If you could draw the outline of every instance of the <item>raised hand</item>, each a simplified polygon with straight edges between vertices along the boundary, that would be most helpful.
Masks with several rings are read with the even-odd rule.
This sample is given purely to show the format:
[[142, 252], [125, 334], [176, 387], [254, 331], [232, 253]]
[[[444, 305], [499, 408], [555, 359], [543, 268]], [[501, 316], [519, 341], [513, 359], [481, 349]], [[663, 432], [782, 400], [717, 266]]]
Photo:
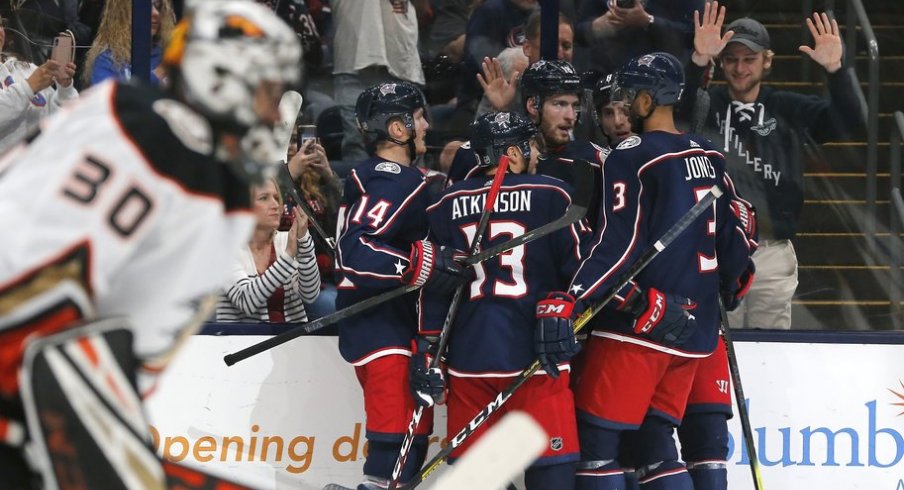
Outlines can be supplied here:
[[733, 36], [734, 31], [728, 31], [722, 36], [721, 31], [724, 21], [726, 9], [724, 6], [720, 7], [718, 0], [705, 4], [701, 20], [699, 11], [694, 11], [694, 45], [693, 62], [699, 66], [706, 66], [712, 58], [717, 57]]
[[499, 59], [486, 57], [482, 63], [482, 74], [478, 73], [477, 78], [489, 103], [498, 111], [506, 110], [515, 97], [518, 77], [520, 76], [520, 72], [516, 70], [512, 73], [510, 79], [506, 80]]
[[806, 54], [830, 73], [836, 72], [842, 65], [843, 47], [838, 25], [835, 19], [830, 20], [827, 14], [814, 12], [812, 19], [807, 18], [806, 23], [814, 39], [814, 48], [804, 45], [799, 47], [800, 51]]

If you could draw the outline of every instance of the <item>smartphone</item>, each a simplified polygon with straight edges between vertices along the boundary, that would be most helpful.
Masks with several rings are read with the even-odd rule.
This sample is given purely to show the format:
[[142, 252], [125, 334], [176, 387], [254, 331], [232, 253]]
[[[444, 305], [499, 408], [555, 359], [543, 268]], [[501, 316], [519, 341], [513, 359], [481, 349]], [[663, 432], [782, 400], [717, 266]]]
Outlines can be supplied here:
[[73, 34], [68, 30], [54, 38], [51, 54], [51, 59], [58, 62], [62, 65], [65, 65], [74, 60], [75, 52], [75, 44]]
[[636, 0], [616, 0], [616, 6], [620, 8], [632, 8], [636, 5]]
[[295, 216], [293, 211], [296, 204], [294, 200], [291, 196], [286, 196], [284, 202], [284, 210], [280, 220], [278, 231], [288, 231], [291, 227], [294, 222]]
[[[313, 140], [315, 144], [319, 144], [319, 139], [316, 135], [317, 131], [317, 127], [314, 125], [299, 125], [297, 129], [297, 138], [298, 148], [301, 149], [305, 145], [308, 140]], [[314, 153], [313, 145], [307, 149], [306, 153]]]

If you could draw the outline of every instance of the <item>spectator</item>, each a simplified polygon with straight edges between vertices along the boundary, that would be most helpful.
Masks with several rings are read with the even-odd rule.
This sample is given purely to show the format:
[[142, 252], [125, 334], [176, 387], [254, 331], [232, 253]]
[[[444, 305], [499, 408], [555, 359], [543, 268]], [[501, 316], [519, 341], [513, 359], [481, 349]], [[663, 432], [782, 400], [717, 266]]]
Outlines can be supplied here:
[[472, 0], [431, 0], [435, 16], [427, 43], [427, 52], [432, 57], [443, 55], [447, 56], [454, 64], [461, 61], [464, 55], [465, 35], [469, 17], [476, 1]]
[[[132, 74], [131, 55], [131, 28], [132, 2], [128, 0], [108, 0], [93, 44], [86, 56], [85, 69], [82, 74], [84, 86], [95, 85], [108, 78], [114, 78], [121, 81], [129, 80]], [[173, 12], [171, 0], [152, 0], [151, 23], [152, 48], [151, 55], [151, 82], [154, 86], [159, 84], [164, 75], [161, 65], [162, 46], [173, 30], [175, 18]]]
[[347, 160], [363, 160], [369, 157], [355, 122], [354, 108], [357, 97], [367, 87], [385, 81], [408, 81], [422, 86], [425, 82], [418, 50], [418, 26], [415, 12], [407, 1], [395, 2], [384, 0], [332, 0], [332, 9], [336, 27], [334, 39], [334, 83], [335, 99], [340, 108], [343, 124], [342, 159]]
[[728, 169], [740, 193], [756, 207], [761, 242], [753, 257], [757, 272], [757, 278], [746, 300], [730, 317], [731, 326], [788, 329], [791, 325], [791, 300], [798, 284], [797, 259], [791, 239], [796, 235], [803, 201], [804, 144], [824, 141], [845, 136], [846, 131], [862, 121], [862, 108], [856, 95], [856, 82], [844, 67], [842, 43], [836, 22], [823, 13], [806, 20], [815, 42], [813, 47], [800, 45], [799, 50], [821, 65], [827, 72], [829, 96], [823, 97], [776, 90], [763, 84], [773, 60], [769, 34], [762, 24], [751, 18], [738, 19], [729, 25], [724, 36], [720, 32], [724, 14], [716, 1], [704, 7], [701, 22], [696, 22], [693, 61], [689, 69], [686, 107], [696, 107], [694, 97], [706, 66], [716, 56], [728, 83], [708, 89], [709, 109], [707, 115], [693, 118], [705, 120], [701, 132], [717, 143], [728, 161]]
[[28, 34], [34, 46], [38, 48], [38, 52], [33, 59], [43, 59], [49, 57], [50, 49], [53, 44], [53, 39], [61, 32], [68, 30], [72, 32], [76, 46], [86, 45], [90, 43], [93, 32], [92, 28], [80, 19], [80, 2], [76, 0], [25, 0], [21, 2], [12, 2], [16, 14], [22, 22], [22, 27]]
[[[331, 168], [324, 149], [315, 139], [309, 139], [303, 143], [301, 148], [296, 152], [297, 145], [290, 145], [289, 160], [290, 174], [297, 177], [296, 182], [299, 193], [313, 213], [313, 217], [324, 231], [330, 233], [336, 229], [338, 210], [342, 192], [340, 179]], [[319, 237], [315, 242], [315, 253], [321, 280], [321, 291], [316, 300], [306, 307], [312, 318], [318, 318], [335, 311], [336, 285], [333, 277], [334, 269], [333, 254], [335, 253], [326, 242], [329, 237]]]
[[294, 219], [287, 232], [278, 232], [284, 207], [282, 197], [275, 179], [269, 179], [260, 186], [252, 186], [252, 201], [257, 220], [256, 228], [244, 252], [233, 268], [231, 282], [218, 304], [216, 317], [218, 322], [266, 322], [279, 323], [308, 321], [304, 304], [314, 302], [320, 291], [320, 278], [314, 253], [314, 242], [308, 230], [308, 219], [296, 206], [292, 211]]
[[[4, 153], [37, 127], [41, 119], [55, 112], [65, 103], [78, 97], [78, 93], [73, 84], [73, 78], [76, 68], [76, 64], [71, 62], [64, 66], [53, 60], [47, 60], [40, 66], [21, 60], [14, 54], [0, 51], [0, 109], [0, 154]], [[6, 20], [0, 17], [0, 47], [5, 46], [6, 38], [5, 24]]]
[[576, 29], [578, 42], [591, 48], [590, 68], [603, 73], [613, 73], [630, 59], [642, 54], [658, 51], [669, 52], [683, 60], [688, 58], [693, 32], [692, 15], [695, 10], [702, 10], [704, 0], [594, 0], [581, 2]]

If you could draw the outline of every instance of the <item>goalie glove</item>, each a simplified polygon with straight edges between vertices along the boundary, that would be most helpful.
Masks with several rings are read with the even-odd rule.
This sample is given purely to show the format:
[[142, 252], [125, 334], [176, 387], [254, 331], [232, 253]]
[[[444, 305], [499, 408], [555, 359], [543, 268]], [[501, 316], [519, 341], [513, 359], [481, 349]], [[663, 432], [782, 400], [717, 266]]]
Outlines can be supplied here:
[[559, 370], [557, 364], [568, 360], [580, 351], [580, 345], [575, 338], [572, 317], [575, 304], [575, 298], [566, 292], [550, 292], [546, 298], [537, 302], [536, 313], [537, 323], [535, 328], [534, 347], [541, 365], [545, 372], [554, 378], [559, 377]]
[[412, 243], [409, 259], [409, 266], [402, 272], [401, 281], [406, 284], [413, 286], [422, 286], [428, 291], [441, 294], [452, 294], [459, 285], [472, 281], [474, 277], [473, 269], [463, 267], [456, 259], [464, 259], [464, 254], [452, 247], [438, 246], [427, 240], [420, 240]]
[[747, 267], [735, 281], [731, 286], [721, 291], [723, 305], [727, 311], [734, 311], [749, 291], [753, 284], [755, 276], [755, 266], [752, 258], [748, 263]]
[[419, 406], [430, 407], [437, 403], [443, 403], [445, 395], [445, 380], [442, 370], [438, 367], [431, 368], [430, 364], [435, 354], [436, 337], [417, 336], [412, 342], [412, 355], [409, 361], [409, 384], [413, 399]]
[[696, 303], [687, 298], [662, 292], [654, 288], [644, 291], [635, 286], [620, 307], [634, 316], [633, 329], [635, 334], [647, 338], [663, 345], [675, 347], [683, 345], [693, 334], [696, 327], [696, 317], [690, 312], [696, 308]]

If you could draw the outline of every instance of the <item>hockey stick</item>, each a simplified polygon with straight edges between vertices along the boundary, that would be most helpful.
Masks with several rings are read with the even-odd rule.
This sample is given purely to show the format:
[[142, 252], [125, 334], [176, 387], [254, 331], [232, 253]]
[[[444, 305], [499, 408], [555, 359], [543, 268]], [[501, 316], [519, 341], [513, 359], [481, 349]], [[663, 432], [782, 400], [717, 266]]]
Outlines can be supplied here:
[[[615, 297], [618, 291], [626, 285], [652, 261], [656, 256], [670, 244], [723, 193], [715, 184], [704, 197], [698, 202], [657, 241], [622, 275], [614, 286], [610, 288], [606, 295], [582, 313], [574, 323], [574, 331], [578, 332]], [[446, 460], [453, 450], [457, 448], [469, 437], [505, 403], [509, 400], [515, 391], [540, 369], [540, 363], [537, 358], [530, 366], [518, 374], [513, 381], [459, 431], [454, 437], [450, 438], [446, 447], [442, 448], [436, 456], [424, 466], [420, 473], [400, 489], [405, 490], [414, 488], [422, 482]]]
[[[496, 198], [501, 187], [509, 164], [509, 158], [503, 155], [500, 159], [491, 186], [487, 191], [483, 210], [480, 216], [475, 234], [469, 247], [469, 255], [474, 255], [477, 251], [486, 231], [494, 206]], [[403, 467], [409, 453], [425, 407], [419, 404], [413, 412], [400, 452], [392, 472], [388, 490], [393, 490], [398, 486]], [[462, 284], [456, 289], [442, 327], [437, 344], [436, 352], [428, 368], [434, 368], [438, 366], [448, 340], [452, 322], [457, 312], [463, 292], [470, 285]]]
[[748, 457], [755, 490], [763, 490], [762, 478], [748, 409], [746, 404], [746, 400], [741, 382], [739, 367], [736, 354], [731, 336], [730, 325], [727, 312], [720, 295], [719, 305], [722, 323], [721, 331], [726, 348], [734, 394], [737, 403], [743, 435], [745, 439], [745, 446], [748, 453]]
[[303, 104], [303, 98], [298, 92], [290, 90], [283, 94], [278, 107], [281, 121], [274, 131], [279, 142], [279, 148], [282, 152], [280, 158], [283, 162], [282, 168], [278, 173], [276, 177], [279, 182], [290, 191], [294, 200], [308, 218], [309, 226], [313, 228], [319, 237], [325, 244], [329, 254], [335, 261], [335, 241], [323, 229], [317, 221], [313, 212], [298, 191], [296, 184], [288, 170], [288, 161], [287, 156], [293, 130], [295, 126], [295, 122]]
[[[462, 263], [469, 266], [482, 262], [514, 248], [539, 238], [578, 221], [586, 214], [593, 192], [593, 171], [589, 163], [583, 160], [575, 160], [574, 171], [575, 192], [571, 203], [563, 216], [534, 230], [468, 257]], [[224, 361], [228, 366], [275, 347], [295, 338], [315, 331], [392, 299], [417, 290], [418, 286], [409, 286], [400, 287], [363, 300], [353, 305], [264, 340], [234, 353], [224, 356]]]

